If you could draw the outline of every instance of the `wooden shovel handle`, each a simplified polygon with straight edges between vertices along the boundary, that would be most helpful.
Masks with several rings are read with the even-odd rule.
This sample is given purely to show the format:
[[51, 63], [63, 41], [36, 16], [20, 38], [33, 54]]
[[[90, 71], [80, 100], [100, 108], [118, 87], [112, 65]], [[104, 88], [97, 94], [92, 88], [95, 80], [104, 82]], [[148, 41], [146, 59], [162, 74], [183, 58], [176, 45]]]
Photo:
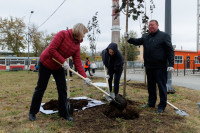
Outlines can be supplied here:
[[[107, 87], [108, 89], [109, 94], [110, 93], [109, 82], [108, 83], [108, 78], [105, 78], [106, 80]], [[105, 77], [107, 76], [107, 73], [105, 65], [104, 66]]]
[[[91, 82], [90, 84], [101, 91], [108, 96], [111, 97], [108, 93], [99, 87], [95, 85], [95, 84]], [[85, 78], [81, 75], [72, 69], [70, 67], [69, 70], [81, 78], [81, 79], [86, 80], [86, 78]], [[61, 65], [63, 65], [61, 63], [54, 58], [52, 58], [54, 61]]]

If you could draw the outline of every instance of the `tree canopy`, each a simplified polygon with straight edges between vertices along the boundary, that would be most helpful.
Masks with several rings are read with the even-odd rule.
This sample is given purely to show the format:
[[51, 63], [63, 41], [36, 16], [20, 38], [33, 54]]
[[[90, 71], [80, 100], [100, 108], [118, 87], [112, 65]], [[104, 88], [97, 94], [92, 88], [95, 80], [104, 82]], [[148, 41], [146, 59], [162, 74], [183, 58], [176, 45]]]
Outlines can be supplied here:
[[[128, 44], [127, 47], [127, 60], [130, 61], [135, 61], [137, 59], [138, 51], [137, 46], [130, 44]], [[119, 42], [120, 46], [120, 50], [122, 53], [123, 58], [125, 55], [125, 49], [126, 41], [124, 37], [122, 36], [120, 39], [120, 44]], [[132, 31], [129, 32], [131, 38], [133, 38], [137, 37], [137, 36], [136, 32]]]
[[19, 56], [21, 55], [21, 51], [25, 49], [25, 39], [24, 41], [25, 34], [25, 30], [26, 26], [22, 19], [18, 18], [10, 17], [10, 19], [6, 18], [4, 19], [0, 18], [0, 45], [2, 50], [5, 49], [12, 51], [15, 55]]

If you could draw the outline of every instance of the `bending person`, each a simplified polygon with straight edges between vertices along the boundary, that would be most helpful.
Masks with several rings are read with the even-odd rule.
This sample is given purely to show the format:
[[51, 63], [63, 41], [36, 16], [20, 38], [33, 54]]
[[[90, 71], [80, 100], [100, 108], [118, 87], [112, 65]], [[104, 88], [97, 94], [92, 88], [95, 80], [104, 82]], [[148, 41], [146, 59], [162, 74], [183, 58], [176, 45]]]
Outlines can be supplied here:
[[107, 68], [107, 74], [106, 78], [108, 78], [110, 92], [112, 92], [112, 85], [113, 75], [114, 77], [114, 92], [116, 96], [119, 92], [119, 84], [121, 76], [123, 69], [124, 60], [119, 50], [118, 49], [117, 44], [115, 43], [110, 43], [108, 47], [102, 51], [102, 60], [104, 64]]

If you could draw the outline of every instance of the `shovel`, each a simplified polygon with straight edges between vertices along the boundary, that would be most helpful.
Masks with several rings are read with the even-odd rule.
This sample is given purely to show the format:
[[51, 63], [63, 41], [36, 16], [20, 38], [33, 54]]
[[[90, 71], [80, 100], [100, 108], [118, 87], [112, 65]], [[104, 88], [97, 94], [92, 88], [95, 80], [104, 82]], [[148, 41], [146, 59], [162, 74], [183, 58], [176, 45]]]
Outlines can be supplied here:
[[188, 116], [190, 115], [183, 110], [181, 110], [176, 107], [172, 104], [167, 101], [167, 105], [168, 104], [174, 108], [175, 109], [175, 113], [182, 116]]
[[[119, 98], [119, 96], [114, 99], [115, 98], [111, 97], [112, 96], [105, 91], [91, 82], [90, 85], [94, 86], [96, 88], [112, 99], [112, 104], [117, 108], [121, 110], [122, 110], [126, 107], [127, 103], [125, 102], [123, 102], [123, 100]], [[69, 70], [84, 80], [86, 80], [86, 78], [85, 78], [81, 75], [72, 69], [70, 67]], [[61, 63], [54, 58], [52, 58], [54, 61], [61, 65], [63, 65]]]
[[[111, 97], [115, 98], [115, 94], [114, 93], [110, 93], [110, 90], [108, 80], [109, 79], [105, 78], [106, 79], [107, 89], [108, 87], [108, 92], [111, 96]], [[106, 95], [104, 95], [107, 101], [110, 102], [112, 101], [112, 99]], [[105, 76], [107, 76], [106, 68], [104, 64], [104, 68]]]

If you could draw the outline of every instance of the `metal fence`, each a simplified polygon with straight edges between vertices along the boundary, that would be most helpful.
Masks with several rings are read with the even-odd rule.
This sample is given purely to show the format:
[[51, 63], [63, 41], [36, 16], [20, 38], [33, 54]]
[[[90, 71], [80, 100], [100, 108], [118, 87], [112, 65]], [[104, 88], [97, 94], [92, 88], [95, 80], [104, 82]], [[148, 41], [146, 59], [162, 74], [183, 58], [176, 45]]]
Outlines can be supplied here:
[[[127, 69], [143, 69], [144, 68], [144, 64], [142, 62], [132, 61], [127, 61]], [[103, 70], [103, 62], [102, 61], [99, 61], [95, 62], [97, 66], [98, 71], [99, 70]]]
[[176, 76], [181, 75], [185, 75], [183, 76], [191, 74], [196, 74], [200, 73], [200, 66], [199, 62], [198, 62], [194, 60], [183, 60], [183, 61], [182, 63], [178, 63], [174, 65], [175, 69], [173, 73], [173, 75], [178, 75]]

